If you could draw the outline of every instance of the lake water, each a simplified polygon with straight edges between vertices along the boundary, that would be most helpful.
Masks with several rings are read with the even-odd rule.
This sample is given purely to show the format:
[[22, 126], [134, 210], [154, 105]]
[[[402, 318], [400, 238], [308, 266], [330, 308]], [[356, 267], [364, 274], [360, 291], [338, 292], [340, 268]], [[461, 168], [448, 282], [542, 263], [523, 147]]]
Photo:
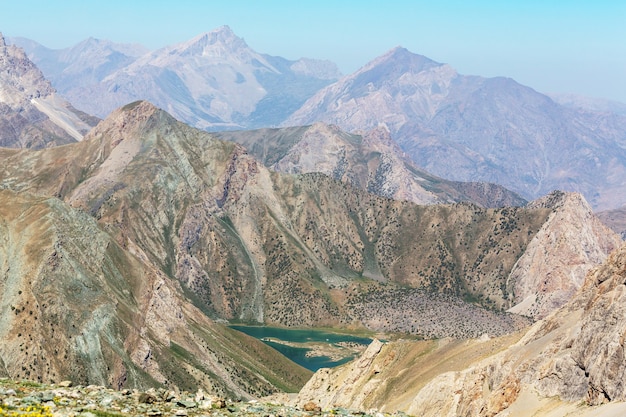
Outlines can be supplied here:
[[310, 357], [305, 354], [312, 349], [304, 347], [289, 346], [284, 344], [266, 340], [267, 338], [276, 339], [287, 342], [300, 343], [314, 343], [319, 342], [324, 343], [335, 344], [343, 342], [350, 342], [368, 346], [372, 339], [365, 337], [361, 337], [319, 330], [309, 329], [291, 329], [260, 326], [244, 326], [234, 325], [230, 328], [240, 331], [263, 341], [263, 342], [277, 350], [294, 362], [310, 370], [315, 371], [323, 367], [334, 367], [350, 361], [355, 355], [351, 354], [339, 360], [334, 360], [326, 356], [314, 356]]

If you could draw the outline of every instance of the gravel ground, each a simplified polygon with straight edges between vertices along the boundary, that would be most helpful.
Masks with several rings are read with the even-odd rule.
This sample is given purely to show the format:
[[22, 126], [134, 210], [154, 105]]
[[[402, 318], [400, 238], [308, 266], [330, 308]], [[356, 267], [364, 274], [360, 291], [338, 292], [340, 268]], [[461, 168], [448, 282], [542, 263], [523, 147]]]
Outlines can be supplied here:
[[117, 391], [99, 386], [72, 386], [71, 381], [64, 381], [57, 384], [47, 385], [25, 381], [17, 382], [6, 379], [0, 379], [0, 417], [110, 417], [133, 416], [232, 416], [295, 417], [316, 416], [361, 416], [382, 417], [391, 416], [371, 410], [367, 412], [347, 410], [339, 408], [327, 410], [323, 410], [313, 402], [306, 404], [301, 408], [270, 402], [255, 401], [245, 402], [236, 402], [207, 395], [200, 391], [194, 393], [169, 391], [164, 389], [150, 389], [146, 391], [130, 390]]

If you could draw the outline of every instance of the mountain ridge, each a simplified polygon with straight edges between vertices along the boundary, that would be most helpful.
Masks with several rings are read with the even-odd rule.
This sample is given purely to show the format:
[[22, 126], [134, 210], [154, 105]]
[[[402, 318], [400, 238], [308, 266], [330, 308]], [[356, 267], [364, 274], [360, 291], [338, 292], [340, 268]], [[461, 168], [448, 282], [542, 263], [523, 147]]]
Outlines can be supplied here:
[[[103, 42], [93, 43], [85, 41], [76, 46], [56, 52], [20, 39], [14, 39], [29, 50], [34, 60], [41, 63], [44, 71], [62, 93], [79, 108], [89, 113], [104, 117], [116, 108], [137, 100], [150, 100], [185, 122], [200, 128], [225, 129], [266, 126], [276, 124], [297, 107], [313, 92], [337, 78], [340, 72], [332, 62], [307, 59], [293, 61], [258, 53], [252, 49], [226, 25], [211, 31], [203, 33], [187, 41], [142, 53], [140, 48]], [[80, 51], [79, 45], [90, 45], [94, 46]], [[89, 100], [95, 95], [99, 97], [98, 101]]]
[[451, 182], [431, 175], [415, 166], [404, 154], [399, 147], [391, 138], [388, 131], [381, 127], [359, 135], [345, 133], [336, 127], [317, 122], [312, 125], [302, 127], [221, 132], [213, 133], [219, 138], [239, 143], [269, 168], [275, 171], [293, 174], [319, 172], [386, 198], [411, 201], [418, 204], [441, 204], [465, 201], [471, 202], [483, 207], [520, 206], [527, 204], [525, 200], [502, 187], [492, 184], [488, 184]]
[[349, 132], [372, 129], [380, 125], [386, 126], [393, 137], [417, 165], [438, 176], [459, 181], [478, 181], [498, 183], [531, 200], [556, 189], [583, 193], [596, 210], [622, 205], [620, 182], [616, 173], [624, 170], [626, 158], [623, 148], [626, 118], [618, 114], [567, 108], [558, 104], [548, 97], [505, 77], [487, 78], [461, 75], [448, 65], [429, 62], [425, 65], [421, 56], [396, 48], [370, 62], [355, 72], [320, 90], [286, 120], [281, 126], [304, 125], [319, 121], [336, 125]]
[[[88, 139], [74, 146], [77, 157], [69, 158], [70, 149], [51, 149], [36, 158], [28, 151], [4, 153], [6, 168], [0, 175], [3, 186], [16, 190], [56, 195], [97, 218], [115, 236], [120, 245], [140, 247], [150, 261], [204, 295], [204, 300], [221, 318], [254, 317], [278, 324], [307, 325], [338, 320], [337, 300], [324, 294], [333, 286], [345, 287], [351, 280], [360, 276], [384, 277], [386, 281], [460, 295], [484, 296], [483, 302], [500, 308], [513, 306], [505, 276], [549, 215], [551, 208], [524, 209], [520, 208], [482, 209], [472, 205], [426, 207], [375, 197], [319, 174], [289, 176], [270, 172], [237, 144], [217, 141], [212, 135], [187, 127], [147, 102], [136, 102], [119, 109], [92, 131]], [[290, 282], [298, 292], [307, 287], [321, 298], [317, 301], [310, 300], [310, 315], [292, 319], [285, 315], [284, 305], [267, 301], [276, 297], [286, 303], [282, 293], [270, 289], [285, 283], [271, 278], [284, 273], [288, 264], [303, 277]], [[409, 251], [424, 251], [424, 258], [399, 256]], [[217, 262], [216, 255], [221, 250], [233, 257]], [[501, 256], [508, 252], [504, 274]], [[423, 239], [417, 242], [410, 236], [422, 235]], [[607, 238], [616, 237], [607, 231], [601, 230]], [[142, 178], [154, 178], [149, 182], [137, 182]]]
[[[82, 58], [76, 57], [77, 67], [65, 74], [57, 72], [51, 78], [62, 84], [63, 76], [73, 83], [62, 90], [81, 108], [90, 108], [94, 114], [105, 115], [111, 110], [137, 99], [149, 99], [178, 118], [199, 128], [217, 130], [234, 130], [273, 126], [307, 125], [320, 120], [356, 134], [383, 126], [417, 166], [440, 177], [456, 181], [498, 183], [530, 201], [557, 189], [582, 193], [596, 211], [608, 209], [626, 204], [619, 173], [626, 172], [625, 136], [626, 117], [617, 113], [591, 111], [580, 106], [563, 106], [548, 97], [505, 77], [486, 78], [462, 75], [450, 66], [397, 47], [374, 59], [357, 71], [329, 85], [339, 74], [331, 63], [304, 59], [293, 61], [254, 52], [226, 26], [199, 35], [193, 39], [136, 57], [120, 52], [94, 52], [89, 60], [97, 63], [91, 67], [80, 64]], [[102, 99], [96, 101], [83, 99], [95, 95]]]
[[[289, 327], [335, 326], [412, 334], [417, 336], [465, 338], [508, 334], [529, 325], [530, 319], [501, 311], [517, 303], [515, 284], [524, 277], [506, 280], [541, 229], [554, 227], [547, 221], [564, 198], [584, 207], [583, 198], [569, 194], [553, 196], [537, 207], [481, 208], [472, 204], [425, 206], [379, 197], [319, 173], [290, 175], [270, 171], [240, 145], [218, 140], [214, 135], [185, 125], [154, 105], [141, 100], [122, 107], [98, 124], [81, 142], [36, 151], [28, 149], [0, 149], [0, 229], [0, 283], [8, 285], [0, 304], [2, 340], [0, 358], [12, 377], [48, 380], [69, 374], [74, 381], [120, 387], [171, 386], [194, 391], [200, 386], [208, 392], [227, 393], [238, 398], [256, 397], [281, 390], [299, 388], [307, 374], [279, 359], [259, 364], [258, 359], [269, 358], [267, 349], [218, 325], [216, 321], [256, 322]], [[614, 235], [604, 230], [589, 234], [588, 248], [601, 255]], [[555, 271], [574, 272], [570, 264], [554, 263], [540, 272], [550, 281]], [[56, 327], [40, 331], [47, 313], [67, 318]], [[568, 228], [575, 242], [581, 240], [576, 233], [589, 218], [569, 216], [577, 221]], [[34, 337], [26, 356], [22, 349], [26, 335]], [[61, 361], [46, 367], [41, 355]], [[68, 353], [73, 369], [60, 360]], [[51, 294], [45, 300], [37, 294]]]

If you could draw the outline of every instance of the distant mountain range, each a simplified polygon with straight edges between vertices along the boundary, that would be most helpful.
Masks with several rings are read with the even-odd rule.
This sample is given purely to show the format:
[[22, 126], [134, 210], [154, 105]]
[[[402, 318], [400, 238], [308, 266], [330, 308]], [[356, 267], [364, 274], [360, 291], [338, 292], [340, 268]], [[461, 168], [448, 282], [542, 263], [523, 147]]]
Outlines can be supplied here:
[[384, 125], [405, 153], [421, 169], [450, 180], [501, 184], [528, 199], [534, 199], [555, 189], [581, 192], [596, 210], [615, 208], [626, 203], [626, 186], [622, 180], [626, 171], [626, 117], [621, 104], [569, 96], [546, 96], [506, 78], [485, 78], [458, 74], [451, 66], [436, 62], [398, 47], [375, 59], [353, 74], [342, 77], [333, 63], [308, 59], [292, 61], [255, 52], [225, 25], [185, 42], [150, 52], [140, 47], [90, 39], [72, 48], [54, 51], [26, 39], [12, 40], [24, 48], [60, 92], [83, 111], [103, 117], [115, 108], [137, 99], [147, 99], [186, 123], [207, 130], [236, 130], [264, 127], [308, 125], [318, 121], [336, 125], [349, 132], [361, 133]]
[[571, 108], [575, 108], [597, 112], [606, 112], [626, 115], [626, 104], [610, 100], [598, 98], [587, 97], [574, 94], [564, 94], [548, 93], [547, 95], [556, 102], [564, 106]]
[[265, 127], [279, 124], [314, 93], [340, 76], [337, 66], [330, 62], [304, 58], [294, 61], [255, 52], [226, 25], [210, 32], [204, 33], [188, 41], [151, 52], [135, 45], [124, 45], [93, 39], [89, 39], [73, 47], [62, 50], [50, 50], [30, 40], [17, 38], [12, 41], [22, 47], [61, 93], [79, 108], [88, 113], [104, 117], [116, 108], [138, 99], [148, 100], [169, 112], [178, 119], [200, 128], [223, 129]]
[[381, 125], [386, 126], [400, 146], [417, 165], [436, 175], [452, 180], [495, 182], [517, 192], [526, 198], [535, 198], [554, 189], [582, 192], [596, 209], [616, 207], [626, 203], [626, 185], [623, 180], [626, 170], [626, 117], [615, 113], [599, 112], [562, 106], [546, 96], [506, 78], [487, 78], [460, 75], [448, 65], [438, 63], [400, 48], [395, 48], [357, 71], [322, 89], [284, 122], [285, 126], [306, 124], [318, 121], [335, 124], [349, 131], [371, 129]]

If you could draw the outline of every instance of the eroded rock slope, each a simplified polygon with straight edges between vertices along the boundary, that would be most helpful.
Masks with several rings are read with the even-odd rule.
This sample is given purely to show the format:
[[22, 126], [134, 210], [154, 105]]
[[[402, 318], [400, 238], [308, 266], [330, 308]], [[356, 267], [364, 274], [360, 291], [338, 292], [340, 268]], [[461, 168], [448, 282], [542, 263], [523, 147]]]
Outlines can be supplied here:
[[[522, 274], [511, 279], [511, 273], [540, 231], [556, 227], [548, 220], [561, 210], [585, 207], [579, 196], [556, 194], [536, 206], [488, 209], [469, 204], [423, 206], [376, 196], [320, 173], [289, 175], [270, 171], [238, 144], [217, 140], [214, 136], [181, 123], [148, 102], [134, 102], [115, 111], [78, 143], [42, 150], [0, 149], [0, 188], [6, 201], [26, 201], [21, 207], [54, 207], [30, 220], [27, 208], [6, 212], [3, 235], [9, 239], [2, 252], [4, 333], [7, 337], [2, 360], [13, 376], [48, 379], [65, 372], [76, 372], [81, 381], [114, 384], [137, 383], [205, 384], [243, 396], [274, 390], [282, 382], [281, 371], [297, 377], [290, 387], [298, 384], [300, 374], [273, 360], [271, 370], [252, 359], [242, 368], [233, 365], [243, 357], [264, 357], [258, 345], [242, 342], [208, 318], [293, 326], [336, 325], [405, 332], [431, 337], [453, 336], [458, 338], [509, 333], [529, 323], [524, 319], [501, 311], [521, 302], [514, 287], [525, 278]], [[41, 353], [46, 339], [38, 339], [36, 354], [26, 356], [18, 325], [32, 319], [29, 306], [52, 302], [36, 298], [48, 290], [28, 287], [49, 279], [56, 279], [58, 317], [77, 318], [58, 329], [59, 349], [45, 355], [73, 355], [77, 363], [117, 363], [119, 368], [42, 368]], [[563, 223], [575, 219], [568, 232], [574, 240], [586, 241], [599, 256], [610, 246], [609, 235], [585, 240], [575, 234], [589, 218], [563, 215]], [[224, 353], [209, 343], [209, 339], [242, 346]], [[46, 308], [32, 314], [35, 327], [46, 321], [41, 316], [57, 310]], [[40, 233], [21, 233], [26, 226], [35, 227], [45, 220]], [[73, 304], [84, 291], [89, 303]], [[555, 270], [544, 269], [544, 280], [551, 280]], [[40, 245], [41, 251], [21, 249], [29, 244]], [[565, 271], [572, 265], [556, 263], [553, 267]], [[16, 246], [10, 240], [30, 239]], [[59, 262], [55, 275], [48, 270]], [[21, 300], [30, 291], [33, 299]]]
[[[478, 416], [571, 415], [607, 415], [623, 408], [626, 392], [623, 382], [625, 369], [623, 336], [626, 326], [624, 319], [624, 283], [626, 279], [626, 246], [622, 246], [611, 255], [604, 264], [596, 268], [587, 275], [584, 285], [568, 304], [534, 325], [522, 336], [459, 342], [450, 341], [394, 342], [384, 345], [374, 342], [359, 360], [340, 368], [318, 371], [300, 393], [297, 402], [316, 400], [326, 407], [346, 406], [358, 409], [377, 408], [387, 411], [401, 410], [410, 414], [430, 416]], [[615, 405], [594, 408], [610, 403]]]
[[28, 58], [22, 49], [11, 45], [7, 45], [4, 38], [0, 32], [0, 147], [19, 147], [38, 148], [75, 142], [82, 140], [83, 136], [98, 120], [76, 110], [66, 101], [56, 94], [55, 90], [41, 72]]

